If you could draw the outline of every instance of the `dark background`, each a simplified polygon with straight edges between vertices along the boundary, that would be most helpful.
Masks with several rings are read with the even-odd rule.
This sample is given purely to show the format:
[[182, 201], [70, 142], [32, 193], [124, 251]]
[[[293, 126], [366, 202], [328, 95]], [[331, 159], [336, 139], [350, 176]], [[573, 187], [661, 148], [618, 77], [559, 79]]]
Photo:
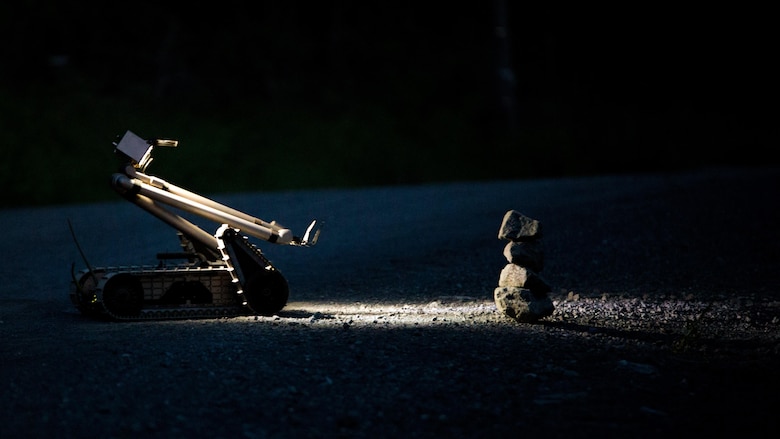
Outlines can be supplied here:
[[207, 192], [423, 183], [433, 181], [530, 178], [585, 174], [670, 171], [710, 165], [763, 165], [774, 162], [768, 145], [775, 128], [772, 30], [768, 11], [746, 7], [665, 5], [629, 6], [562, 5], [498, 1], [454, 5], [450, 2], [247, 2], [230, 0], [201, 5], [145, 1], [70, 5], [49, 1], [6, 2], [0, 9], [3, 51], [0, 72], [0, 124], [7, 153], [0, 170], [6, 192], [2, 205], [80, 202], [114, 197], [106, 182], [115, 165], [110, 143], [128, 128], [143, 137], [167, 137], [181, 140], [179, 150], [157, 150], [149, 172], [196, 191]]

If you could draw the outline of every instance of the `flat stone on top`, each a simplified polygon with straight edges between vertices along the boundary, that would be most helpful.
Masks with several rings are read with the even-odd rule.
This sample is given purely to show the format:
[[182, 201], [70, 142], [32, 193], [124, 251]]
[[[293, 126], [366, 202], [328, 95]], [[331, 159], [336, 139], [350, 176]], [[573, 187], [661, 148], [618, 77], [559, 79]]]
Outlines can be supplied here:
[[498, 239], [505, 239], [511, 241], [531, 241], [542, 237], [542, 230], [541, 223], [537, 220], [530, 218], [515, 210], [509, 210], [504, 217], [498, 235]]

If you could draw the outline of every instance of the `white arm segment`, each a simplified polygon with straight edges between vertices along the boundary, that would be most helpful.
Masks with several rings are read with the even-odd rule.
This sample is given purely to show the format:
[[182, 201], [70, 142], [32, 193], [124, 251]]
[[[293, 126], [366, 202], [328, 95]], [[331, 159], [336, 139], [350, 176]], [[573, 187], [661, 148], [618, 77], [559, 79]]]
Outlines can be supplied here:
[[177, 187], [179, 194], [144, 183], [141, 179], [131, 178], [123, 174], [117, 173], [112, 176], [112, 185], [123, 193], [135, 193], [219, 223], [224, 223], [236, 228], [249, 235], [277, 244], [291, 244], [293, 240], [293, 234], [289, 229], [279, 228], [245, 214], [235, 215], [236, 210], [227, 208], [228, 212], [219, 209], [219, 204], [209, 200], [208, 204], [197, 200], [208, 200]]

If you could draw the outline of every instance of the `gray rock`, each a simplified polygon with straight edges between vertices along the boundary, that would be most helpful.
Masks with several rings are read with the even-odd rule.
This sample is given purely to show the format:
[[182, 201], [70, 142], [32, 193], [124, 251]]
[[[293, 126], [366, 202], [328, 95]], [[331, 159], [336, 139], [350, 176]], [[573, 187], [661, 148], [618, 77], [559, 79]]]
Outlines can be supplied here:
[[498, 239], [505, 239], [511, 241], [530, 241], [538, 239], [542, 237], [542, 228], [541, 223], [537, 220], [530, 218], [515, 210], [511, 210], [505, 213], [498, 235]]
[[550, 285], [537, 273], [525, 267], [514, 264], [507, 264], [502, 270], [500, 274], [498, 287], [515, 287], [528, 289], [538, 294], [545, 293], [551, 291]]
[[505, 247], [503, 253], [509, 263], [524, 266], [538, 273], [543, 270], [544, 258], [542, 241], [539, 240], [524, 242], [509, 242]]
[[499, 287], [494, 290], [494, 300], [498, 311], [511, 318], [523, 323], [531, 323], [550, 315], [554, 312], [554, 306], [550, 298], [545, 294], [537, 294], [526, 288], [514, 287]]

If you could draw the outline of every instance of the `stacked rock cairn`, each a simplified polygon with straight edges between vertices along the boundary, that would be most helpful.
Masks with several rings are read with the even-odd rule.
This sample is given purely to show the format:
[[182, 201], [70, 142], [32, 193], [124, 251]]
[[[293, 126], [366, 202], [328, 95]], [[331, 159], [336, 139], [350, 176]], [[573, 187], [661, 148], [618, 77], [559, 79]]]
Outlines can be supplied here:
[[542, 245], [542, 226], [540, 222], [526, 216], [515, 210], [510, 210], [505, 214], [498, 235], [498, 239], [510, 241], [505, 247], [503, 253], [508, 262], [500, 274], [498, 286], [494, 291], [494, 298], [498, 311], [515, 320], [526, 323], [534, 322], [553, 313], [554, 306], [548, 294], [552, 289], [539, 273], [543, 270], [544, 257]]

